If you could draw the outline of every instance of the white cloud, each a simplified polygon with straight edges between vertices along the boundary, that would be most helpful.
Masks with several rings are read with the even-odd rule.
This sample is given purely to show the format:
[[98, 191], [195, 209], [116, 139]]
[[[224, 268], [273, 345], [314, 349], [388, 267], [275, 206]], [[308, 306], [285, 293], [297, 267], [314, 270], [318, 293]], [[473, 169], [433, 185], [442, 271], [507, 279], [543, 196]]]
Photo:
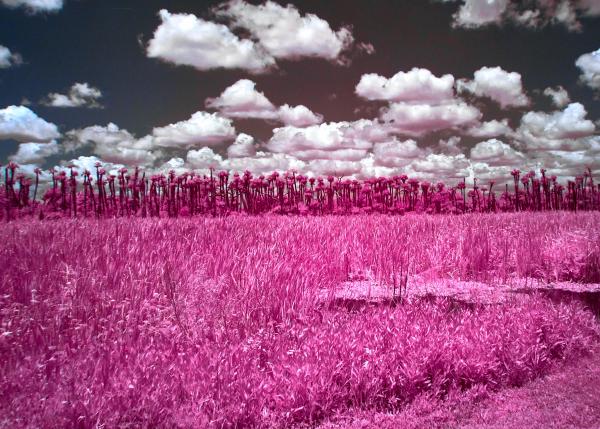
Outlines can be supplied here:
[[385, 122], [396, 132], [412, 136], [419, 136], [430, 132], [447, 129], [454, 129], [471, 125], [477, 122], [481, 117], [481, 112], [476, 108], [463, 102], [455, 102], [439, 105], [397, 103], [393, 103], [387, 108], [382, 109], [380, 117]]
[[557, 111], [552, 113], [536, 112], [529, 112], [522, 117], [520, 131], [526, 131], [536, 136], [543, 136], [554, 139], [577, 138], [590, 135], [594, 132], [595, 127], [592, 121], [586, 119], [587, 113], [583, 105], [579, 103], [571, 103], [562, 111]]
[[25, 164], [42, 163], [47, 157], [58, 154], [60, 152], [60, 148], [56, 141], [54, 140], [48, 143], [20, 143], [16, 154], [12, 155], [9, 159], [19, 164]]
[[543, 94], [551, 98], [555, 107], [560, 108], [564, 107], [570, 103], [570, 98], [568, 92], [560, 85], [554, 88], [549, 87], [544, 90]]
[[413, 161], [419, 158], [423, 158], [427, 156], [429, 152], [419, 147], [415, 140], [399, 141], [396, 137], [392, 140], [387, 142], [377, 143], [374, 145], [373, 150], [375, 164], [379, 166], [383, 166], [392, 168], [405, 167]]
[[509, 1], [507, 0], [487, 0], [483, 1], [479, 0], [465, 0], [458, 11], [454, 16], [456, 26], [470, 28], [474, 28], [493, 23], [499, 23], [501, 20], [503, 15], [507, 8]]
[[199, 169], [220, 168], [223, 161], [223, 158], [219, 155], [214, 153], [212, 149], [208, 147], [204, 147], [197, 150], [191, 150], [187, 152], [186, 159], [187, 165], [195, 169]]
[[[305, 158], [312, 153], [306, 151], [326, 151], [355, 150], [369, 150], [372, 146], [373, 142], [370, 138], [371, 131], [368, 124], [364, 123], [340, 122], [333, 122], [301, 128], [287, 126], [275, 129], [272, 137], [269, 141], [266, 146], [270, 151], [278, 153], [284, 153], [296, 156], [297, 152], [303, 154]], [[313, 155], [318, 155], [323, 156], [323, 152], [312, 152]], [[337, 152], [347, 154], [351, 152]]]
[[493, 120], [477, 124], [467, 130], [466, 130], [465, 134], [473, 137], [482, 138], [490, 138], [499, 136], [504, 135], [511, 135], [513, 131], [510, 127], [506, 118], [501, 121]]
[[445, 140], [441, 139], [438, 143], [438, 148], [440, 153], [447, 155], [458, 155], [462, 153], [462, 149], [458, 146], [460, 142], [462, 137], [454, 136]]
[[188, 120], [182, 121], [162, 127], [154, 128], [152, 133], [153, 143], [157, 146], [179, 148], [187, 148], [206, 145], [213, 146], [234, 139], [236, 135], [236, 131], [232, 124], [230, 119], [224, 118], [215, 113], [199, 112], [195, 112]]
[[600, 49], [593, 52], [581, 55], [576, 61], [576, 65], [581, 71], [580, 80], [592, 89], [600, 90]]
[[400, 102], [437, 103], [450, 100], [454, 97], [454, 76], [447, 74], [438, 78], [426, 69], [418, 68], [414, 68], [407, 72], [400, 71], [389, 79], [376, 74], [363, 74], [355, 89], [356, 94], [363, 98], [370, 100], [380, 100]]
[[552, 24], [562, 25], [571, 31], [580, 31], [582, 26], [579, 18], [583, 16], [598, 16], [600, 12], [600, 3], [596, 0], [532, 0], [525, 2], [518, 0], [461, 0], [461, 5], [454, 17], [454, 26], [473, 29], [492, 24], [501, 25], [508, 22], [517, 25], [533, 28], [540, 28]]
[[516, 72], [508, 72], [499, 67], [483, 67], [475, 72], [474, 79], [469, 81], [462, 79], [457, 82], [457, 89], [461, 92], [467, 91], [481, 97], [487, 97], [499, 103], [503, 108], [510, 107], [519, 107], [529, 105], [529, 100], [523, 90], [521, 75]]
[[467, 176], [470, 163], [464, 154], [453, 155], [437, 154], [431, 153], [426, 158], [416, 160], [410, 164], [410, 169], [413, 173], [408, 175], [413, 175], [418, 177], [436, 179], [459, 178]]
[[96, 108], [103, 107], [98, 103], [98, 99], [102, 97], [102, 92], [97, 88], [91, 86], [87, 83], [74, 83], [70, 89], [68, 95], [57, 93], [50, 93], [42, 103], [48, 106], [55, 107], [81, 107]]
[[23, 7], [29, 11], [34, 13], [43, 12], [55, 12], [63, 8], [63, 0], [0, 0], [1, 4], [10, 8], [14, 8]]
[[19, 141], [30, 142], [47, 142], [61, 136], [56, 125], [48, 122], [38, 116], [32, 111], [26, 107], [13, 105], [0, 110], [0, 140], [7, 140], [11, 139]]
[[314, 113], [305, 106], [301, 105], [292, 107], [286, 104], [278, 108], [262, 93], [255, 89], [256, 83], [248, 79], [242, 79], [225, 89], [219, 97], [215, 98], [206, 98], [205, 105], [209, 108], [218, 109], [221, 115], [231, 118], [250, 118], [281, 121], [286, 125], [301, 127], [318, 124], [322, 122], [323, 116]]
[[0, 69], [3, 69], [22, 64], [22, 58], [20, 54], [11, 52], [7, 47], [0, 45]]
[[323, 116], [319, 114], [316, 114], [303, 105], [298, 105], [293, 107], [285, 104], [278, 109], [278, 119], [286, 125], [297, 127], [303, 127], [320, 124], [323, 120]]
[[282, 6], [270, 0], [261, 5], [253, 5], [241, 0], [232, 0], [216, 12], [220, 15], [231, 18], [234, 24], [249, 31], [267, 51], [271, 55], [277, 58], [294, 59], [305, 57], [317, 57], [332, 60], [338, 59], [343, 51], [349, 48], [353, 41], [352, 35], [349, 29], [344, 27], [336, 31], [332, 30], [328, 22], [310, 13], [302, 16], [293, 5]]
[[279, 153], [257, 152], [255, 157], [236, 158], [232, 158], [224, 160], [221, 168], [239, 172], [247, 170], [257, 174], [269, 173], [275, 171], [284, 171], [293, 170], [304, 171], [307, 164], [287, 154]]
[[342, 176], [350, 176], [359, 174], [363, 168], [361, 161], [341, 160], [314, 159], [307, 164], [307, 170], [314, 176], [319, 176], [332, 175], [337, 177]]
[[[118, 171], [122, 168], [126, 168], [126, 166], [122, 164], [115, 164], [107, 161], [96, 156], [80, 156], [67, 161], [62, 161], [61, 163], [62, 168], [69, 165], [73, 165], [76, 169], [82, 172], [86, 170], [95, 173], [96, 169], [96, 163], [100, 163], [107, 173], [107, 174], [118, 175]], [[57, 169], [60, 169], [61, 167], [57, 166]]]
[[472, 161], [483, 162], [491, 166], [518, 166], [526, 160], [524, 154], [514, 149], [507, 144], [497, 139], [490, 139], [490, 140], [478, 143], [470, 150], [470, 157]]
[[218, 68], [233, 69], [244, 69], [254, 72], [263, 72], [275, 65], [275, 59], [251, 40], [238, 38], [224, 25], [206, 21], [191, 14], [172, 14], [163, 9], [158, 13], [162, 21], [155, 32], [147, 47], [147, 57], [156, 58], [179, 65], [189, 65], [201, 70], [206, 70]]
[[152, 165], [161, 154], [159, 151], [153, 151], [153, 143], [151, 138], [147, 137], [138, 139], [128, 131], [120, 128], [113, 123], [109, 123], [106, 127], [96, 125], [68, 132], [66, 145], [68, 149], [72, 150], [87, 145], [92, 145], [94, 154], [98, 155], [107, 162], [130, 165]]
[[254, 142], [254, 138], [249, 135], [244, 133], [240, 133], [236, 138], [235, 142], [227, 148], [227, 152], [228, 158], [238, 158], [251, 157], [256, 154], [256, 148]]
[[566, 149], [575, 150], [585, 144], [582, 138], [590, 136], [595, 132], [595, 127], [594, 123], [586, 118], [587, 113], [583, 105], [579, 103], [571, 103], [562, 111], [558, 111], [550, 113], [540, 112], [529, 112], [522, 117], [521, 124], [516, 133], [516, 139], [525, 146], [528, 150], [553, 150]]
[[368, 151], [367, 149], [346, 148], [344, 149], [325, 150], [319, 149], [313, 149], [301, 150], [293, 152], [293, 156], [298, 159], [303, 161], [320, 160], [356, 161], [359, 161], [367, 155]]
[[234, 118], [246, 118], [275, 119], [279, 116], [276, 108], [267, 98], [264, 93], [260, 92], [255, 89], [256, 83], [248, 79], [241, 79], [224, 90], [220, 96], [216, 98], [208, 98], [205, 103], [207, 107], [217, 109], [224, 116]]

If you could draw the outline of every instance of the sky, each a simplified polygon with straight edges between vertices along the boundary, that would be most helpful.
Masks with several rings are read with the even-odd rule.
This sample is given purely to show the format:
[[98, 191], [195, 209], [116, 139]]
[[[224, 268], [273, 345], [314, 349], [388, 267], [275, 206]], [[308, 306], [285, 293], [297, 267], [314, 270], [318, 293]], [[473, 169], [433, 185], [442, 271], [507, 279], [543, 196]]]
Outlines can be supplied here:
[[304, 174], [365, 177], [403, 174], [429, 180], [509, 180], [511, 169], [544, 169], [564, 180], [580, 174], [587, 166], [600, 175], [600, 0], [378, 0], [277, 1], [121, 0], [0, 0], [0, 164], [16, 161], [24, 172], [71, 165], [91, 170], [98, 160], [110, 170], [138, 165], [150, 172], [219, 169], [263, 173], [293, 169]]

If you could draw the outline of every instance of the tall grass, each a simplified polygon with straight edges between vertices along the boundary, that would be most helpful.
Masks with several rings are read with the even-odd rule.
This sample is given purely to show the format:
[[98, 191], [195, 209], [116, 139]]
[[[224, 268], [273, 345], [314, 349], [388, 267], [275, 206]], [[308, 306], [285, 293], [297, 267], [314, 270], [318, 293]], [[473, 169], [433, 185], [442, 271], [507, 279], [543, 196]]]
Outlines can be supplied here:
[[517, 299], [500, 306], [463, 308], [446, 301], [417, 303], [352, 313], [330, 309], [318, 301], [321, 289], [332, 290], [357, 270], [371, 270], [380, 281], [389, 282], [399, 272], [414, 274], [430, 272], [445, 278], [493, 278], [516, 275], [598, 281], [598, 213], [449, 216], [372, 216], [308, 218], [276, 216], [146, 220], [120, 219], [97, 221], [58, 220], [53, 222], [26, 221], [11, 223], [0, 230], [0, 411], [0, 424], [9, 427], [173, 426], [190, 427], [277, 427], [314, 422], [349, 408], [394, 410], [424, 391], [443, 397], [448, 391], [478, 385], [496, 387], [519, 384], [547, 371], [554, 362], [575, 357], [589, 349], [599, 334], [592, 314], [576, 303], [553, 304], [538, 297]]

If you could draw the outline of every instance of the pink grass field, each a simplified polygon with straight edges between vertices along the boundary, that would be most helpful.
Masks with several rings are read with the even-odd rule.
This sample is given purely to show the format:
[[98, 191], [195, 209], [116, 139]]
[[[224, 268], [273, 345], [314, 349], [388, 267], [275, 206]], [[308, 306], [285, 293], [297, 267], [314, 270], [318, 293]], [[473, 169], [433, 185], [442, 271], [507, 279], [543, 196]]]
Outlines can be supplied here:
[[[510, 419], [518, 403], [546, 391], [599, 393], [587, 387], [579, 369], [597, 354], [600, 336], [598, 308], [591, 304], [600, 284], [600, 212], [562, 212], [449, 215], [259, 216], [87, 219], [34, 220], [26, 217], [3, 224], [0, 239], [0, 427], [333, 427], [488, 427], [502, 420], [516, 428], [528, 420]], [[467, 284], [503, 299], [464, 298], [460, 292]], [[552, 422], [558, 400], [535, 410], [538, 422]], [[348, 305], [344, 290], [366, 284], [369, 292], [352, 296], [364, 305]], [[593, 412], [581, 417], [579, 427], [600, 427], [600, 416]], [[588, 403], [571, 393], [564, 400], [581, 401], [581, 408], [565, 403], [565, 408], [574, 415]], [[571, 372], [582, 386], [564, 389], [564, 371]], [[470, 411], [469, 419], [454, 419], [459, 410]], [[564, 290], [567, 284], [570, 293], [551, 296], [546, 291]], [[372, 300], [370, 290], [378, 290], [377, 300]]]

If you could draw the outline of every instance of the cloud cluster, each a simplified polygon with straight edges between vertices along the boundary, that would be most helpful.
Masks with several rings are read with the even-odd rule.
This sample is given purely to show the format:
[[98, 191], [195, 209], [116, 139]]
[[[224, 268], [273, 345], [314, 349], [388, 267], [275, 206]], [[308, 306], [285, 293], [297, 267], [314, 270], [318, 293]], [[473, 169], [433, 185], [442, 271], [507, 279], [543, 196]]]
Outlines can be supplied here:
[[36, 164], [44, 162], [49, 157], [60, 153], [61, 149], [56, 141], [52, 140], [51, 142], [45, 143], [36, 143], [32, 142], [19, 144], [18, 149], [16, 154], [15, 154], [8, 158], [18, 164]]
[[233, 118], [250, 118], [270, 120], [276, 120], [282, 122], [286, 125], [301, 127], [322, 123], [323, 117], [310, 111], [306, 106], [301, 105], [292, 107], [286, 104], [278, 108], [261, 92], [257, 91], [255, 82], [248, 79], [241, 79], [229, 87], [217, 98], [208, 98], [205, 103], [207, 107], [219, 110], [220, 114], [226, 117]]
[[580, 31], [582, 26], [579, 18], [586, 16], [600, 16], [600, 3], [596, 0], [532, 0], [525, 2], [517, 0], [459, 0], [460, 6], [454, 17], [453, 26], [472, 29], [490, 25], [500, 25], [507, 23], [532, 28], [539, 28], [554, 24], [562, 25], [571, 31]]
[[12, 105], [0, 110], [0, 140], [16, 140], [22, 142], [47, 142], [61, 136], [56, 125], [48, 122], [38, 116], [28, 108], [24, 106], [16, 106]]
[[492, 139], [478, 143], [470, 150], [470, 159], [475, 162], [482, 162], [494, 167], [501, 166], [511, 167], [513, 166], [522, 165], [526, 159], [524, 154], [514, 149], [509, 145], [497, 139]]
[[543, 94], [551, 98], [553, 103], [555, 107], [560, 108], [564, 107], [570, 103], [570, 98], [568, 92], [560, 85], [554, 88], [549, 87], [544, 90]]
[[0, 69], [8, 68], [22, 64], [22, 58], [20, 54], [11, 52], [7, 47], [0, 45]]
[[240, 38], [227, 26], [202, 19], [192, 14], [172, 13], [164, 9], [159, 12], [161, 21], [147, 47], [147, 56], [179, 65], [187, 65], [202, 70], [221, 68], [230, 69], [243, 69], [256, 73], [262, 73], [276, 67], [276, 59], [294, 60], [309, 57], [323, 58], [332, 61], [343, 62], [343, 53], [353, 45], [353, 38], [349, 29], [344, 27], [335, 32], [327, 22], [313, 14], [302, 15], [293, 5], [284, 7], [270, 0], [263, 4], [256, 6], [240, 0], [232, 0], [214, 11], [217, 16], [228, 19], [232, 28], [241, 28], [249, 33], [251, 38]]
[[583, 105], [579, 103], [571, 103], [563, 110], [550, 113], [540, 112], [529, 112], [523, 115], [520, 125], [516, 132], [516, 140], [529, 151], [569, 150], [576, 150], [587, 144], [582, 139], [593, 135], [595, 131], [595, 126], [593, 122], [586, 118], [587, 113]]
[[336, 31], [331, 28], [328, 22], [313, 14], [307, 13], [304, 17], [291, 3], [284, 7], [270, 0], [261, 5], [253, 5], [242, 0], [232, 0], [218, 10], [217, 14], [231, 19], [234, 25], [249, 31], [252, 35], [269, 54], [275, 58], [282, 59], [297, 59], [305, 57], [316, 57], [331, 60], [337, 60], [343, 51], [349, 48], [354, 41], [349, 28], [343, 27]]
[[523, 89], [521, 75], [516, 72], [508, 72], [499, 67], [483, 67], [474, 73], [474, 77], [471, 81], [462, 79], [457, 82], [457, 88], [459, 92], [468, 92], [480, 97], [487, 97], [500, 104], [501, 108], [527, 106], [530, 102]]
[[0, 0], [0, 4], [10, 8], [18, 8], [22, 7], [33, 13], [50, 12], [55, 12], [63, 8], [63, 0]]
[[172, 14], [164, 9], [159, 12], [161, 21], [147, 47], [147, 57], [156, 58], [178, 65], [186, 65], [194, 67], [200, 70], [207, 70], [217, 68], [233, 69], [240, 68], [255, 72], [262, 72], [275, 65], [275, 60], [264, 49], [248, 39], [241, 39], [234, 34], [226, 26], [201, 19], [192, 14]]
[[426, 104], [393, 103], [388, 107], [383, 109], [380, 117], [384, 121], [397, 133], [412, 136], [421, 136], [428, 133], [442, 130], [457, 129], [463, 127], [467, 127], [478, 122], [482, 115], [478, 109], [461, 101], [453, 101], [448, 103], [432, 105]]
[[369, 130], [366, 124], [350, 122], [333, 122], [301, 128], [289, 126], [274, 129], [272, 137], [265, 147], [272, 152], [292, 155], [300, 159], [333, 159], [344, 160], [364, 157], [373, 144], [373, 140], [369, 138]]
[[255, 142], [253, 137], [249, 135], [244, 133], [240, 133], [236, 138], [233, 144], [228, 147], [227, 152], [228, 158], [239, 158], [252, 157], [256, 155], [256, 147]]
[[509, 125], [507, 119], [500, 120], [502, 121], [493, 120], [477, 124], [466, 130], [465, 134], [472, 137], [483, 138], [489, 138], [496, 137], [504, 135], [511, 135], [513, 131]]
[[193, 114], [189, 119], [161, 127], [154, 128], [152, 132], [152, 142], [157, 146], [169, 148], [183, 148], [196, 147], [204, 145], [211, 146], [217, 145], [235, 138], [236, 132], [230, 119], [222, 117], [215, 113], [209, 113], [200, 111]]
[[67, 141], [64, 146], [69, 150], [85, 146], [91, 146], [94, 154], [100, 157], [106, 162], [130, 165], [152, 165], [157, 159], [159, 154], [152, 150], [153, 146], [151, 139], [149, 138], [138, 139], [128, 131], [121, 129], [114, 123], [110, 123], [106, 126], [92, 126], [81, 129], [69, 131], [67, 134]]
[[102, 96], [102, 92], [97, 88], [91, 86], [87, 83], [74, 83], [67, 94], [54, 93], [50, 93], [41, 103], [46, 106], [63, 108], [68, 107], [77, 107], [100, 108], [102, 107], [98, 101]]
[[576, 65], [581, 71], [580, 80], [589, 87], [596, 90], [600, 90], [600, 49], [593, 52], [581, 55], [576, 61]]
[[389, 79], [377, 74], [364, 74], [361, 78], [355, 89], [357, 95], [368, 100], [379, 100], [397, 102], [437, 103], [450, 100], [454, 97], [454, 76], [447, 74], [438, 78], [427, 69], [419, 68], [414, 68], [407, 72], [400, 71]]
[[115, 124], [110, 123], [106, 126], [92, 126], [81, 129], [69, 131], [64, 145], [67, 150], [73, 150], [86, 146], [91, 146], [94, 154], [109, 162], [130, 165], [142, 165], [151, 166], [163, 156], [163, 149], [180, 150], [199, 148], [206, 146], [215, 146], [234, 139], [237, 134], [230, 120], [208, 112], [195, 112], [190, 119], [161, 127], [155, 127], [150, 135], [138, 138], [128, 131], [120, 128]]

